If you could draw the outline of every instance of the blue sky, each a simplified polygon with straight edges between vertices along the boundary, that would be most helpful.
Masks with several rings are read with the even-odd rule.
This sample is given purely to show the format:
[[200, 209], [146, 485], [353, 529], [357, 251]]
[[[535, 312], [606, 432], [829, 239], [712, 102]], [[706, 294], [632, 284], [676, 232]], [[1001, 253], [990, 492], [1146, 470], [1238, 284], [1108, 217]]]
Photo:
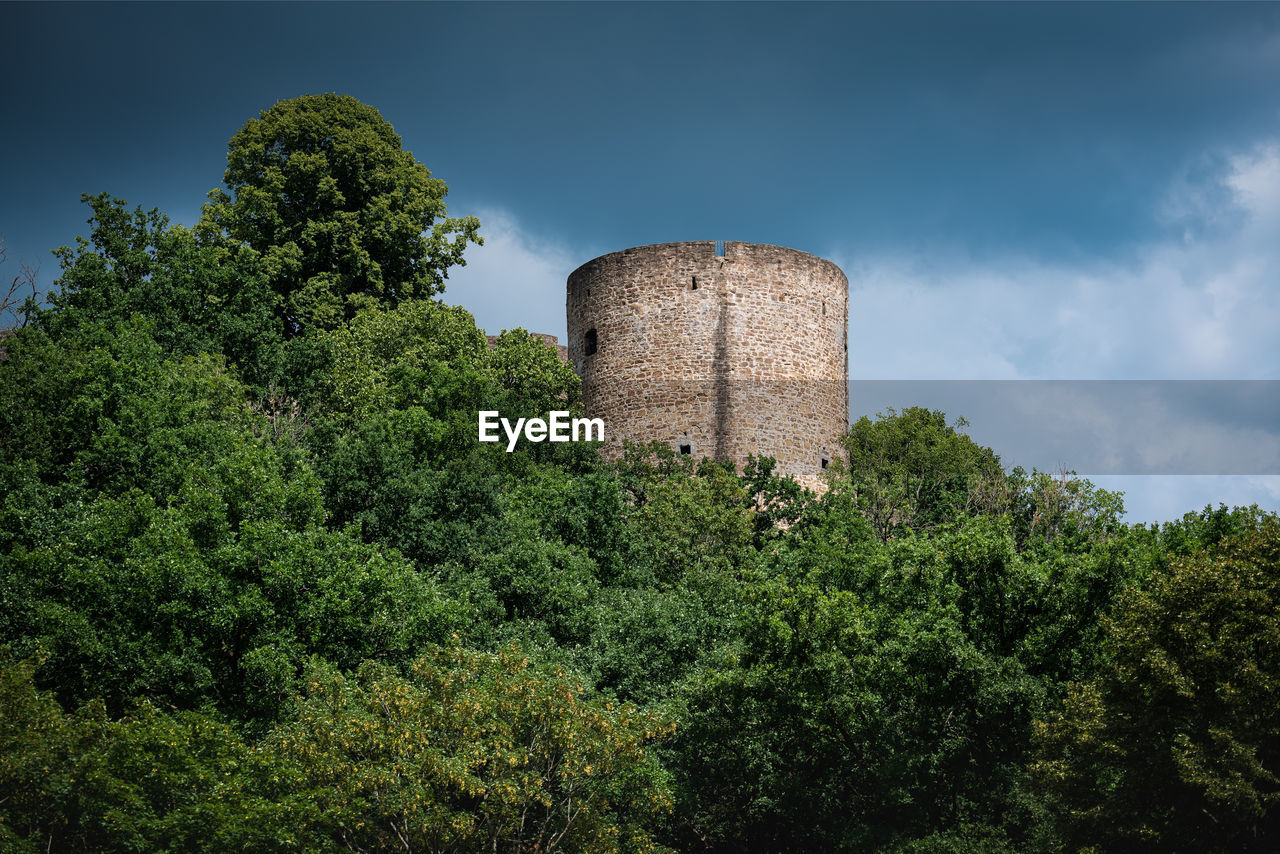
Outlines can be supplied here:
[[[470, 308], [489, 329], [517, 326], [563, 334], [563, 279], [576, 265], [606, 251], [669, 240], [731, 239], [788, 245], [836, 260], [852, 281], [851, 366], [854, 377], [877, 379], [1280, 379], [1280, 5], [1108, 4], [663, 4], [0, 5], [0, 118], [0, 226], [11, 260], [40, 265], [45, 282], [57, 276], [50, 250], [85, 230], [80, 193], [107, 191], [190, 224], [225, 167], [225, 143], [243, 122], [278, 100], [310, 92], [347, 92], [380, 109], [418, 158], [451, 186], [450, 212], [480, 215], [488, 241], [451, 280], [446, 298]], [[1168, 518], [1217, 500], [1280, 506], [1280, 484], [1275, 477], [1094, 478], [1126, 491], [1132, 519]]]

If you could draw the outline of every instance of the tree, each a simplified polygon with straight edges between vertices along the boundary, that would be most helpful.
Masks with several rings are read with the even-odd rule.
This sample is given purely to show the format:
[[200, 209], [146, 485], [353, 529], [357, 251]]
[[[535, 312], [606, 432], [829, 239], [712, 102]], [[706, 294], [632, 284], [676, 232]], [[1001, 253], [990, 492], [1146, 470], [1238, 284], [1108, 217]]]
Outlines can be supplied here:
[[415, 662], [408, 679], [368, 662], [353, 679], [320, 665], [307, 676], [307, 695], [293, 723], [282, 727], [263, 744], [296, 770], [298, 780], [318, 808], [313, 830], [331, 838], [337, 847], [353, 851], [481, 852], [500, 851], [586, 852], [657, 851], [644, 827], [670, 806], [666, 780], [648, 743], [671, 733], [674, 725], [630, 706], [586, 697], [583, 688], [558, 675], [540, 675], [512, 648], [491, 656], [458, 649], [442, 649]]
[[753, 523], [757, 548], [772, 539], [781, 538], [787, 529], [800, 519], [808, 506], [814, 502], [814, 494], [791, 478], [775, 473], [776, 461], [770, 457], [759, 457], [750, 454], [741, 474], [742, 483], [748, 494], [749, 505], [755, 512]]
[[252, 384], [264, 386], [281, 378], [281, 335], [270, 309], [271, 291], [265, 286], [254, 252], [207, 228], [191, 230], [171, 223], [159, 210], [129, 209], [125, 201], [105, 194], [81, 197], [91, 210], [89, 239], [77, 238], [75, 247], [62, 246], [56, 251], [62, 271], [49, 301], [53, 309], [39, 313], [39, 325], [56, 338], [88, 337], [90, 327], [128, 323], [135, 313], [150, 320], [150, 333], [164, 352], [177, 357], [219, 352]]
[[1016, 539], [1020, 548], [1050, 544], [1058, 550], [1088, 550], [1092, 545], [1121, 535], [1126, 527], [1119, 521], [1124, 514], [1123, 493], [1100, 489], [1087, 479], [1076, 477], [1075, 472], [1063, 470], [1054, 475], [1036, 470], [1028, 474], [1020, 467], [1015, 467], [1006, 477], [997, 482], [991, 496], [997, 500], [992, 504], [1010, 513]]
[[[25, 325], [26, 320], [33, 312], [40, 296], [37, 280], [38, 271], [21, 262], [17, 271], [11, 278], [7, 286], [0, 286], [0, 339], [14, 326]], [[4, 241], [0, 237], [0, 265], [7, 260], [8, 252]], [[0, 349], [0, 359], [4, 352]]]
[[0, 849], [15, 854], [44, 854], [48, 852], [126, 852], [167, 850], [190, 852], [320, 850], [317, 845], [295, 844], [307, 802], [276, 794], [268, 799], [255, 791], [255, 779], [280, 775], [269, 754], [252, 751], [232, 727], [212, 716], [195, 712], [169, 714], [144, 700], [118, 721], [108, 717], [101, 701], [91, 701], [72, 713], [65, 713], [51, 694], [35, 688], [36, 659], [13, 662], [0, 652], [0, 803]]
[[283, 100], [247, 123], [230, 141], [225, 182], [228, 191], [214, 190], [204, 212], [204, 222], [257, 250], [275, 296], [274, 307], [288, 337], [310, 328], [333, 328], [369, 302], [397, 303], [404, 299], [442, 292], [448, 268], [461, 263], [466, 244], [481, 242], [475, 217], [447, 218], [444, 200], [447, 187], [402, 147], [401, 139], [377, 110], [348, 95], [322, 94]]
[[1157, 569], [1149, 583], [1131, 588], [1105, 625], [1109, 661], [1096, 678], [1072, 686], [1063, 711], [1037, 724], [1040, 757], [1035, 769], [1042, 786], [1063, 804], [1061, 819], [1065, 840], [1073, 849], [1164, 852], [1275, 851], [1280, 844], [1280, 644], [1280, 523], [1271, 517], [1257, 530]]
[[577, 376], [540, 340], [518, 329], [499, 336], [491, 349], [468, 311], [416, 298], [394, 307], [363, 308], [345, 327], [323, 334], [334, 352], [332, 367], [318, 384], [323, 415], [317, 417], [307, 442], [317, 455], [333, 525], [358, 524], [365, 537], [396, 548], [424, 567], [463, 560], [477, 536], [498, 513], [497, 494], [518, 477], [534, 477], [538, 461], [566, 460], [577, 464], [595, 455], [587, 445], [566, 443], [525, 444], [509, 455], [500, 445], [476, 442], [476, 412], [494, 409], [511, 418], [545, 416], [550, 409], [566, 409], [577, 392]]
[[426, 641], [441, 640], [456, 625], [451, 602], [397, 553], [327, 528], [319, 480], [299, 449], [248, 406], [244, 389], [213, 355], [166, 360], [139, 317], [110, 332], [94, 325], [68, 341], [51, 341], [38, 329], [22, 329], [0, 369], [0, 603], [0, 641], [27, 655], [40, 646], [50, 654], [43, 675], [67, 703], [102, 697], [114, 713], [139, 695], [188, 709], [212, 703], [231, 718], [264, 720], [275, 716], [308, 655], [315, 653], [340, 666], [353, 667], [366, 657], [405, 663]]
[[864, 416], [854, 424], [845, 442], [849, 455], [849, 485], [855, 493], [857, 508], [868, 518], [877, 534], [884, 540], [912, 531], [928, 531], [961, 515], [984, 509], [990, 485], [1004, 478], [999, 459], [991, 449], [979, 445], [959, 431], [968, 423], [962, 418], [948, 426], [945, 413], [913, 406], [899, 413], [892, 409], [873, 422]]
[[1271, 515], [1259, 508], [1256, 504], [1249, 507], [1228, 507], [1222, 503], [1215, 508], [1210, 504], [1198, 512], [1188, 512], [1179, 520], [1151, 526], [1151, 531], [1155, 534], [1161, 548], [1171, 556], [1189, 556], [1203, 549], [1216, 547], [1224, 539], [1243, 535], [1257, 531], [1262, 521]]
[[[884, 589], [858, 593], [776, 581], [757, 586], [739, 648], [732, 658], [704, 671], [682, 691], [688, 713], [668, 751], [678, 782], [682, 850], [742, 851], [891, 851], [934, 833], [948, 837], [935, 851], [1001, 851], [1002, 822], [1012, 811], [1011, 792], [1026, 746], [1030, 712], [1038, 704], [1042, 689], [1015, 658], [986, 652], [967, 634], [960, 602], [950, 600], [944, 567], [907, 566], [887, 571]], [[913, 539], [891, 548], [912, 564], [927, 556], [912, 553]], [[991, 845], [974, 844], [970, 837], [992, 837]]]

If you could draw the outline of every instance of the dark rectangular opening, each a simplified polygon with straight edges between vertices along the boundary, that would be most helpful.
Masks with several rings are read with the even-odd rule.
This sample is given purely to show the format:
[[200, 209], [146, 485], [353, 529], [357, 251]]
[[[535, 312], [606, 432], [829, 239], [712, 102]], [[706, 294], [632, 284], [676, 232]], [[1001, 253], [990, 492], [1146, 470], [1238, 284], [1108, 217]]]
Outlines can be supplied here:
[[585, 350], [585, 355], [589, 356], [595, 354], [598, 348], [598, 337], [596, 328], [587, 331], [584, 342]]
[[678, 446], [680, 455], [691, 455], [692, 452], [692, 448], [690, 444], [681, 444]]

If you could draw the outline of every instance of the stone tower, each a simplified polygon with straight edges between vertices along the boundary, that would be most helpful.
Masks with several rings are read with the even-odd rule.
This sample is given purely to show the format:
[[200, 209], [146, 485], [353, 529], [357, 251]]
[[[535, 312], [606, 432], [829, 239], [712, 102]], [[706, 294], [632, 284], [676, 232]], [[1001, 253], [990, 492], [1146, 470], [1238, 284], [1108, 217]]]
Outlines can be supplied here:
[[749, 454], [773, 456], [780, 471], [811, 487], [820, 487], [822, 470], [843, 451], [840, 439], [848, 431], [848, 282], [838, 266], [807, 253], [781, 247], [748, 243], [703, 241], [649, 245], [607, 254], [584, 264], [569, 276], [567, 290], [568, 358], [581, 377], [584, 411], [606, 422], [606, 456], [618, 456], [622, 440], [667, 442], [679, 453], [729, 460], [741, 467]]

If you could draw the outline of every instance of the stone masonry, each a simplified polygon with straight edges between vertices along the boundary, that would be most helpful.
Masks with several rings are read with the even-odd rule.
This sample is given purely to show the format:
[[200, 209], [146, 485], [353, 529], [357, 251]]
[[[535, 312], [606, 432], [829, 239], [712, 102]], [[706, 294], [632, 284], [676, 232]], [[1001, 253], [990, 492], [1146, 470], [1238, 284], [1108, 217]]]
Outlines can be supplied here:
[[567, 290], [568, 358], [582, 379], [582, 400], [587, 415], [604, 419], [606, 430], [605, 456], [618, 457], [622, 440], [667, 442], [679, 453], [729, 460], [741, 467], [749, 454], [773, 456], [779, 471], [812, 488], [822, 488], [821, 470], [844, 451], [840, 440], [848, 431], [848, 282], [839, 267], [823, 259], [794, 249], [749, 243], [703, 241], [649, 245], [607, 254], [584, 264], [569, 276]]

